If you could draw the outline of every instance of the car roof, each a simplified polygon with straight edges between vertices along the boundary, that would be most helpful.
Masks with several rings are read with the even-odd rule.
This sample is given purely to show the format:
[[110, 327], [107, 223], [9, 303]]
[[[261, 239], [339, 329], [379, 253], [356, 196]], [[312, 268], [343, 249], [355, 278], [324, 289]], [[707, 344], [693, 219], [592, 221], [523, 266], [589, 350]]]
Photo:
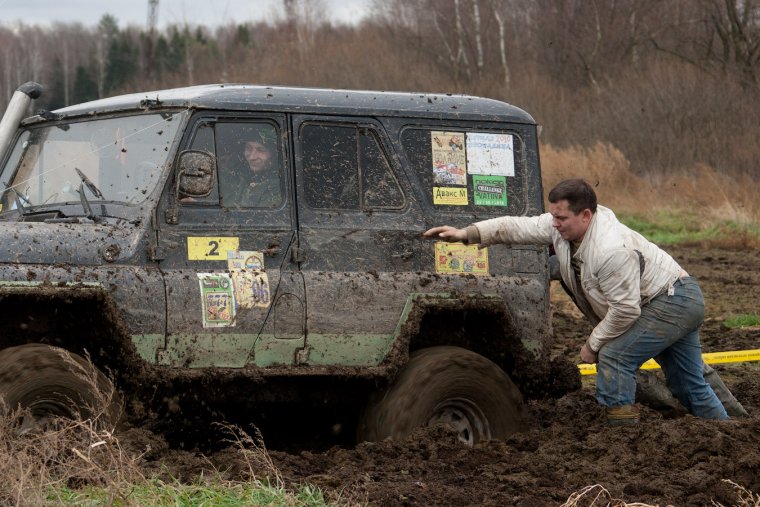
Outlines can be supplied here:
[[453, 117], [465, 120], [500, 121], [535, 124], [534, 118], [523, 110], [501, 101], [467, 95], [370, 91], [269, 86], [244, 84], [213, 84], [129, 94], [102, 99], [70, 106], [53, 111], [58, 115], [69, 117], [136, 110], [189, 108], [234, 111], [277, 111], [332, 114], [413, 117], [442, 119]]

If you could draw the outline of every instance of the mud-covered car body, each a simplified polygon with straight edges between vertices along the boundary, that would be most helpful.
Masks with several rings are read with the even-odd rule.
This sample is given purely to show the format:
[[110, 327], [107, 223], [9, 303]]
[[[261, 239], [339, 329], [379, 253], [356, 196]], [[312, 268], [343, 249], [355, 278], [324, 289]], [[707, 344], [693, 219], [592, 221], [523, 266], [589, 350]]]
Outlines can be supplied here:
[[[543, 211], [536, 124], [530, 114], [499, 101], [466, 96], [224, 85], [210, 85], [121, 96], [73, 106], [24, 120], [2, 161], [0, 231], [0, 300], [6, 318], [0, 348], [27, 343], [48, 343], [91, 356], [95, 365], [112, 372], [121, 388], [142, 390], [158, 376], [175, 386], [198, 379], [220, 399], [233, 390], [245, 390], [247, 400], [365, 398], [368, 390], [389, 382], [415, 350], [444, 344], [470, 349], [499, 365], [529, 395], [533, 378], [547, 374], [538, 363], [550, 333], [546, 250], [542, 247], [496, 245], [483, 250], [425, 240], [420, 233], [437, 224], [463, 225], [499, 215], [536, 215]], [[276, 204], [263, 207], [229, 202], [235, 187], [246, 184], [244, 175], [229, 176], [241, 166], [239, 133], [252, 129], [274, 134], [280, 194]], [[187, 175], [198, 174], [186, 152], [206, 154], [209, 191], [185, 195]]]

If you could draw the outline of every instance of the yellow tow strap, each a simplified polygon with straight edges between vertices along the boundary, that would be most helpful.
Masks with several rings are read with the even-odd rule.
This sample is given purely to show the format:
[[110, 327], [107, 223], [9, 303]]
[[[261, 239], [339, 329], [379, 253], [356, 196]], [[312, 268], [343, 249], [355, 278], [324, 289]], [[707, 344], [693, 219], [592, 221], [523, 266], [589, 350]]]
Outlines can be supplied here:
[[[743, 362], [756, 361], [760, 361], [760, 349], [755, 349], [751, 350], [729, 351], [720, 352], [702, 353], [703, 361], [709, 364], [717, 364]], [[587, 375], [596, 374], [596, 364], [580, 364], [578, 367], [582, 375]], [[661, 366], [651, 358], [641, 366], [641, 369], [657, 369]]]

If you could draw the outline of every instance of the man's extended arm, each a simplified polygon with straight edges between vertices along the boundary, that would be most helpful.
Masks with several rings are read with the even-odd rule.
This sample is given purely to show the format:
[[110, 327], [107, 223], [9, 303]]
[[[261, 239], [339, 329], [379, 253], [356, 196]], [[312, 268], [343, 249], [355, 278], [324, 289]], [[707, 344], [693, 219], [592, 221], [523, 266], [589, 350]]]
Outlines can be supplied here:
[[461, 229], [449, 226], [440, 226], [432, 228], [424, 233], [425, 237], [451, 242], [462, 242], [466, 244], [478, 244], [487, 245], [499, 243], [518, 244], [543, 244], [547, 245], [552, 243], [551, 231], [553, 230], [551, 223], [551, 215], [547, 213], [536, 217], [503, 217], [485, 220]]

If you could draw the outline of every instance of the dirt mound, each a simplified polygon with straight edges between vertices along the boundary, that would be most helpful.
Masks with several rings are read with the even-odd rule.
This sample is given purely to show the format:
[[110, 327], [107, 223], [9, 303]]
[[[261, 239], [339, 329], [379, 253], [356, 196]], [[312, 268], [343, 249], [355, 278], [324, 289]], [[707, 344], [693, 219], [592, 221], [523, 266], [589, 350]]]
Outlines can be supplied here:
[[[333, 447], [325, 452], [268, 452], [271, 462], [253, 460], [234, 444], [210, 455], [170, 449], [162, 439], [142, 429], [129, 429], [121, 437], [133, 452], [144, 452], [145, 467], [157, 472], [163, 464], [171, 475], [188, 480], [214, 467], [226, 478], [246, 480], [252, 472], [259, 478], [278, 472], [286, 483], [297, 484], [306, 481], [322, 487], [330, 497], [379, 505], [509, 505], [524, 506], [561, 505], [571, 493], [593, 484], [600, 484], [618, 499], [664, 505], [711, 505], [711, 499], [729, 505], [737, 501], [734, 492], [722, 479], [731, 480], [757, 493], [760, 489], [760, 364], [718, 365], [722, 377], [752, 416], [748, 418], [720, 422], [699, 420], [690, 415], [666, 420], [659, 413], [644, 407], [640, 426], [628, 428], [607, 428], [593, 395], [593, 379], [585, 379], [581, 388], [558, 399], [532, 400], [528, 410], [537, 423], [531, 430], [469, 449], [458, 441], [456, 435], [444, 426], [419, 430], [405, 440], [364, 443], [352, 448]], [[707, 303], [707, 321], [702, 333], [705, 351], [757, 348], [760, 338], [759, 330], [730, 331], [721, 325], [728, 314], [757, 312], [757, 302], [760, 297], [760, 252], [704, 251], [692, 248], [671, 250], [686, 269], [700, 279]], [[554, 313], [555, 342], [552, 355], [577, 363], [579, 349], [591, 327], [559, 298]]]

